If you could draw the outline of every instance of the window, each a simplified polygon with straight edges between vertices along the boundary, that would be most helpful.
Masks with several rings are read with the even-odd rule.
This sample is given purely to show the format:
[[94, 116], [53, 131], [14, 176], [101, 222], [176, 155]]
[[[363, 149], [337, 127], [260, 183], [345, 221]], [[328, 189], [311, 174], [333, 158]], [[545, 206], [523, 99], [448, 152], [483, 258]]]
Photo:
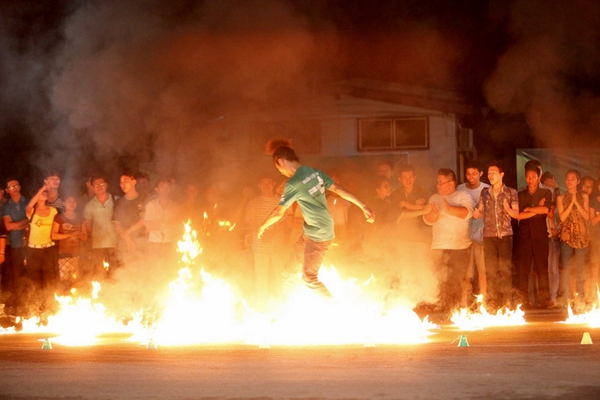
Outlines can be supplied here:
[[359, 151], [403, 150], [408, 149], [429, 149], [428, 134], [428, 121], [427, 117], [405, 117], [403, 118], [391, 118], [365, 119], [359, 120]]

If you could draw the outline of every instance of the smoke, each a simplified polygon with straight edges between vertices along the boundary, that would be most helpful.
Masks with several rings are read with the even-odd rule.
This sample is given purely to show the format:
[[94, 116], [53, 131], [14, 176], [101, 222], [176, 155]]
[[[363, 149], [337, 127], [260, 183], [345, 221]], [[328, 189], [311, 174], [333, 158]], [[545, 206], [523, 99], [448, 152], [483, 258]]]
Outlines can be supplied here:
[[162, 1], [138, 2], [86, 2], [64, 22], [64, 43], [55, 61], [51, 98], [53, 109], [58, 118], [54, 136], [70, 135], [73, 139], [82, 133], [90, 138], [96, 153], [92, 156], [103, 161], [110, 160], [116, 154], [129, 158], [132, 163], [152, 163], [158, 172], [181, 175], [199, 167], [210, 169], [209, 173], [235, 159], [237, 135], [228, 129], [237, 120], [244, 119], [245, 113], [305, 91], [307, 82], [302, 73], [314, 44], [314, 38], [308, 30], [305, 21], [282, 2], [257, 0], [243, 3], [224, 1], [192, 5], [188, 2], [171, 2], [167, 12]]
[[538, 141], [541, 146], [553, 147], [589, 145], [600, 125], [600, 87], [597, 80], [600, 75], [600, 55], [597, 50], [599, 30], [597, 22], [600, 16], [600, 4], [586, 1], [562, 2], [537, 0], [533, 1], [516, 1], [509, 10], [509, 32], [514, 42], [500, 58], [495, 70], [484, 85], [484, 92], [490, 106], [500, 113], [524, 114]]
[[[391, 17], [382, 31], [366, 29], [364, 37], [348, 34], [344, 37], [322, 15], [317, 2], [308, 4], [318, 10], [308, 14], [298, 2], [268, 0], [195, 2], [186, 0], [136, 2], [90, 0], [64, 3], [55, 24], [35, 43], [19, 44], [13, 32], [3, 31], [0, 37], [0, 46], [14, 50], [1, 60], [3, 81], [2, 100], [7, 109], [26, 110], [26, 123], [40, 145], [29, 160], [40, 168], [59, 167], [74, 179], [100, 168], [112, 178], [126, 168], [143, 168], [154, 174], [167, 174], [201, 183], [247, 181], [250, 171], [261, 167], [243, 165], [252, 138], [241, 127], [262, 111], [303, 99], [331, 77], [363, 77], [455, 88], [455, 68], [460, 56], [460, 44], [430, 23], [403, 24], [401, 18], [412, 17], [412, 9]], [[420, 263], [411, 259], [405, 263], [400, 278], [403, 294], [413, 302], [433, 300], [438, 286], [428, 268], [418, 270]], [[387, 3], [390, 12], [401, 9], [394, 0]], [[142, 304], [148, 291], [139, 290]], [[270, 159], [265, 156], [265, 167], [272, 168]], [[123, 272], [122, 283], [132, 280]], [[369, 3], [368, 10], [378, 10]]]

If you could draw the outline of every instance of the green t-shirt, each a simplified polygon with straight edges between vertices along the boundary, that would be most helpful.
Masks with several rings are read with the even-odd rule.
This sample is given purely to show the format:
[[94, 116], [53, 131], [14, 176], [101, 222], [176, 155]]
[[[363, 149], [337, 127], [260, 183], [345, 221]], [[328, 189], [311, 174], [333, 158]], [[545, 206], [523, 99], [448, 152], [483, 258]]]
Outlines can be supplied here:
[[297, 201], [302, 213], [304, 220], [304, 234], [308, 237], [316, 242], [321, 242], [333, 240], [334, 236], [334, 223], [328, 208], [325, 193], [325, 189], [329, 189], [334, 182], [328, 175], [321, 171], [307, 166], [300, 166], [286, 184], [284, 190], [282, 197], [279, 204], [287, 209], [295, 201]]

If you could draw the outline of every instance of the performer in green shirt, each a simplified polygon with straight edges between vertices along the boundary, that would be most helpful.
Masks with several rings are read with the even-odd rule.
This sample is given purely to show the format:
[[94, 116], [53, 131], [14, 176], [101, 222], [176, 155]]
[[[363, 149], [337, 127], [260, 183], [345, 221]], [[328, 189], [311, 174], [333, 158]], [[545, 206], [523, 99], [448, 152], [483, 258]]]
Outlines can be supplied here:
[[368, 222], [374, 222], [375, 215], [372, 210], [354, 196], [339, 185], [335, 184], [331, 178], [322, 171], [300, 164], [299, 159], [291, 147], [289, 140], [272, 140], [267, 145], [267, 152], [272, 155], [275, 166], [281, 174], [290, 178], [286, 184], [279, 204], [271, 213], [259, 228], [258, 237], [262, 236], [267, 229], [283, 217], [286, 209], [297, 201], [304, 218], [304, 226], [303, 233], [294, 246], [294, 250], [296, 257], [303, 267], [303, 279], [307, 286], [325, 296], [332, 297], [329, 291], [318, 279], [318, 272], [325, 255], [334, 238], [334, 223], [328, 209], [325, 193], [326, 189], [355, 204], [362, 210]]

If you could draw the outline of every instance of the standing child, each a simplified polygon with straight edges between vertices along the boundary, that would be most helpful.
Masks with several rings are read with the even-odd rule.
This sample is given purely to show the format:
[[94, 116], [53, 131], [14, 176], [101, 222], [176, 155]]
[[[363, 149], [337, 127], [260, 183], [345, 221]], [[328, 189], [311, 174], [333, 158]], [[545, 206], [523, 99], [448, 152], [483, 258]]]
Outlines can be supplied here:
[[88, 240], [83, 217], [76, 212], [77, 204], [77, 199], [73, 196], [68, 196], [64, 201], [64, 205], [65, 209], [64, 213], [56, 215], [54, 221], [52, 231], [52, 239], [58, 242], [58, 257], [59, 279], [66, 293], [70, 288], [78, 275], [79, 259], [82, 251], [81, 242]]

